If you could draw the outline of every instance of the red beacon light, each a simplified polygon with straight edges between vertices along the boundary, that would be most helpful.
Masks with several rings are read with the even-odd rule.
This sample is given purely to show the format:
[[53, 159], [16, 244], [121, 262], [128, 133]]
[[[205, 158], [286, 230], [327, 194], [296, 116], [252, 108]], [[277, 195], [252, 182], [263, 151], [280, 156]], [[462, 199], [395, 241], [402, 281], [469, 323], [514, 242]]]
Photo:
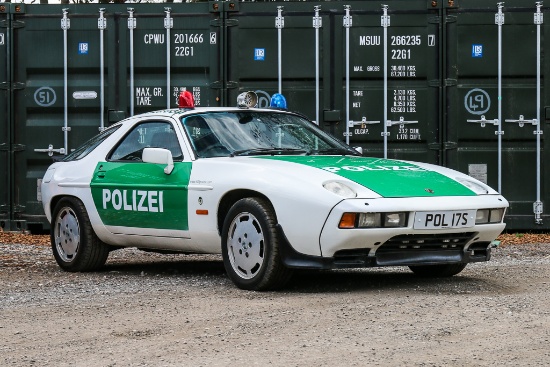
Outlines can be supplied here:
[[180, 93], [178, 97], [178, 107], [184, 109], [194, 109], [195, 105], [194, 106], [194, 101], [192, 93], [186, 90], [181, 92]]

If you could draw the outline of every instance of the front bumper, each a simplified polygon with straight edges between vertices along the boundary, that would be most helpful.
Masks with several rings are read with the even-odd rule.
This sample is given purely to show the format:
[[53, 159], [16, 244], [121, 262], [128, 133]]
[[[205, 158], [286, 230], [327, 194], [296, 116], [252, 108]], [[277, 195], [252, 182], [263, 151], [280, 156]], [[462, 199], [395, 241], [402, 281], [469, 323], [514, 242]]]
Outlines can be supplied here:
[[[378, 248], [376, 252], [372, 252], [372, 249], [367, 247], [336, 251], [333, 256], [329, 257], [307, 255], [297, 252], [286, 239], [284, 232], [279, 225], [279, 238], [283, 239], [280, 244], [280, 251], [284, 264], [290, 268], [323, 269], [355, 268], [370, 267], [395, 266], [432, 265], [451, 263], [462, 263], [481, 262], [490, 260], [491, 254], [492, 241], [479, 241], [476, 232], [456, 233], [448, 233], [442, 236], [438, 235], [398, 235], [391, 238]], [[419, 245], [418, 241], [422, 241]]]
[[[477, 224], [471, 227], [461, 228], [414, 229], [415, 211], [428, 211], [471, 210], [508, 207], [508, 203], [501, 195], [485, 195], [473, 197], [460, 197], [353, 199], [344, 200], [334, 207], [328, 217], [320, 235], [320, 248], [321, 256], [311, 256], [295, 252], [290, 243], [283, 252], [285, 264], [290, 267], [320, 268], [324, 269], [358, 267], [431, 265], [451, 263], [464, 263], [489, 261], [491, 253], [491, 243], [505, 228], [505, 223]], [[385, 228], [363, 228], [343, 229], [337, 228], [342, 215], [347, 212], [409, 212], [407, 225], [403, 227]]]

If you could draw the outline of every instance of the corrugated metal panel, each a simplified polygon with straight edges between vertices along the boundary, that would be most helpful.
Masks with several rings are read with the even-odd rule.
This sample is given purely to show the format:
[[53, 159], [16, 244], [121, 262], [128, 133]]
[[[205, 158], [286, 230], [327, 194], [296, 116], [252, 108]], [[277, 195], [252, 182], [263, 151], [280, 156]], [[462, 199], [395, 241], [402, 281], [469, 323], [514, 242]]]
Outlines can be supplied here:
[[[363, 146], [366, 154], [394, 158], [402, 158], [433, 163], [439, 163], [440, 132], [439, 128], [441, 75], [440, 70], [440, 9], [429, 2], [412, 2], [390, 1], [384, 6], [374, 2], [352, 2], [349, 11], [351, 23], [347, 28], [345, 14], [337, 18], [335, 31], [336, 39], [334, 53], [341, 56], [336, 59], [335, 69], [339, 71], [337, 80], [343, 80], [336, 88], [340, 91], [341, 111], [349, 110], [349, 136], [350, 145]], [[349, 72], [349, 106], [346, 102], [346, 76]], [[349, 66], [345, 59], [348, 29], [349, 33]], [[386, 97], [384, 101], [384, 83], [387, 83]], [[345, 123], [339, 128], [345, 136]]]
[[[222, 97], [220, 53], [221, 54], [219, 13], [208, 3], [175, 4], [169, 9], [162, 4], [146, 4], [130, 9], [125, 5], [74, 5], [24, 6], [13, 18], [20, 26], [14, 30], [14, 82], [23, 88], [14, 92], [14, 130], [13, 143], [22, 148], [15, 153], [14, 164], [19, 168], [14, 172], [13, 219], [22, 221], [27, 227], [47, 225], [37, 189], [37, 183], [54, 157], [59, 157], [75, 148], [110, 124], [132, 114], [177, 106], [177, 94], [183, 89], [191, 90], [199, 106], [220, 106]], [[129, 22], [130, 15], [134, 20]]]
[[[544, 153], [537, 149], [537, 88], [537, 26], [534, 22], [535, 3], [520, 2], [522, 6], [504, 7], [499, 10], [496, 3], [473, 1], [461, 1], [458, 7], [447, 9], [447, 79], [452, 83], [447, 89], [447, 141], [453, 142], [455, 149], [448, 151], [447, 165], [469, 174], [487, 183], [501, 192], [511, 203], [506, 220], [509, 228], [538, 228], [533, 207], [537, 199], [537, 181], [544, 196], [548, 197], [548, 188], [543, 185], [548, 181], [543, 170], [540, 182], [537, 177], [537, 154]], [[499, 48], [499, 18], [503, 21], [501, 28], [501, 44]], [[501, 56], [501, 67], [499, 73], [499, 52]], [[541, 132], [545, 130], [546, 124], [541, 124]], [[545, 141], [541, 138], [541, 146], [545, 147]], [[501, 91], [499, 95], [499, 78]]]
[[9, 229], [9, 221], [11, 209], [10, 206], [10, 188], [11, 171], [9, 162], [10, 160], [10, 124], [11, 118], [10, 107], [11, 90], [9, 60], [11, 43], [9, 39], [11, 28], [11, 24], [9, 12], [10, 8], [10, 4], [0, 3], [0, 172], [3, 172], [0, 176], [0, 228]]
[[[261, 107], [267, 106], [270, 96], [281, 88], [291, 109], [304, 114], [341, 139], [364, 148], [366, 155], [439, 163], [466, 172], [501, 190], [512, 204], [507, 217], [508, 229], [548, 229], [542, 204], [550, 194], [544, 169], [546, 140], [537, 132], [537, 115], [542, 112], [541, 133], [550, 119], [550, 108], [543, 88], [549, 81], [537, 76], [536, 60], [545, 50], [544, 23], [540, 26], [542, 37], [541, 52], [537, 52], [537, 7], [534, 1], [517, 0], [503, 4], [502, 67], [498, 73], [498, 2], [484, 0], [436, 1], [385, 1], [387, 18], [379, 1], [345, 2], [212, 2], [165, 4], [100, 4], [43, 5], [5, 4], [0, 14], [0, 92], [0, 113], [8, 123], [0, 127], [0, 168], [9, 173], [0, 182], [0, 220], [12, 229], [46, 225], [36, 184], [51, 161], [48, 153], [59, 156], [60, 148], [70, 151], [107, 125], [129, 115], [176, 105], [176, 94], [183, 88], [193, 91], [201, 106], [233, 105], [239, 92], [251, 90], [259, 93]], [[387, 91], [384, 95], [384, 29], [387, 33]], [[543, 80], [541, 106], [537, 108], [537, 81]], [[346, 35], [349, 31], [349, 64], [346, 58]], [[550, 71], [550, 63], [542, 63], [542, 75]], [[64, 23], [67, 37], [67, 53], [64, 57]], [[501, 135], [492, 121], [500, 119]], [[67, 59], [67, 83], [63, 78]], [[68, 22], [63, 23], [64, 8]], [[279, 39], [282, 57], [279, 63]], [[499, 74], [502, 91], [499, 97]]]

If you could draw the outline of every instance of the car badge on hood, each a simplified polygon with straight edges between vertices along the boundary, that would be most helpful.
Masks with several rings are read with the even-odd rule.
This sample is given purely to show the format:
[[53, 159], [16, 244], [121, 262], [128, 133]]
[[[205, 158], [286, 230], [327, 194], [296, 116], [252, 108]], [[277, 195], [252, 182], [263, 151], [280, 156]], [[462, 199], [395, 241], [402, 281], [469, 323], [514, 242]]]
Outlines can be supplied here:
[[426, 188], [425, 191], [431, 194], [435, 193], [433, 192], [435, 191], [429, 188]]

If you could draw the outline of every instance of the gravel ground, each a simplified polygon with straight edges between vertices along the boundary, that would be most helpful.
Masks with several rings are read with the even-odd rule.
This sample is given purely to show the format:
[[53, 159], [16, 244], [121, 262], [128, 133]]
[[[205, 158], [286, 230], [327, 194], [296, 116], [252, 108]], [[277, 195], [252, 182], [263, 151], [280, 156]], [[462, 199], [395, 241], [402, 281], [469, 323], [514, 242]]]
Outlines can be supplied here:
[[52, 258], [48, 237], [0, 233], [0, 366], [314, 366], [546, 366], [550, 364], [550, 239], [543, 235], [504, 235], [490, 262], [471, 264], [458, 276], [445, 279], [417, 278], [406, 269], [394, 268], [299, 273], [286, 290], [278, 292], [249, 292], [236, 289], [226, 276], [219, 256], [159, 255], [127, 249], [111, 253], [106, 267], [100, 272], [74, 274], [61, 271]]

